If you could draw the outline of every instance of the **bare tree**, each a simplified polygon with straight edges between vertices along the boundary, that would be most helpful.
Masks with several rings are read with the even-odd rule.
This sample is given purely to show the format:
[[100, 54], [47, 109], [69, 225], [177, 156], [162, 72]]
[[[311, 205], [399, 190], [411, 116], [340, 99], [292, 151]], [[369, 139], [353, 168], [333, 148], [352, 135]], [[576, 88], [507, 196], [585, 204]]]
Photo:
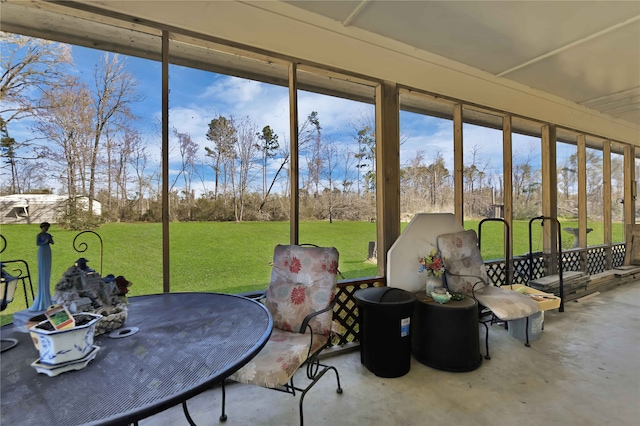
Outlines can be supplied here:
[[69, 198], [73, 198], [77, 195], [83, 172], [83, 165], [82, 156], [91, 134], [91, 98], [87, 87], [74, 78], [68, 77], [66, 81], [66, 86], [60, 86], [44, 94], [42, 102], [48, 107], [41, 111], [33, 127], [34, 131], [50, 142], [41, 149], [41, 155], [60, 167], [58, 175], [64, 177]]
[[[276, 156], [281, 159], [281, 163], [272, 180], [271, 183], [264, 196], [258, 211], [261, 212], [274, 185], [278, 178], [280, 174], [284, 169], [289, 159], [289, 155], [290, 153], [288, 149], [281, 149]], [[288, 185], [286, 185], [286, 191], [288, 191]]]
[[256, 161], [259, 154], [256, 141], [257, 128], [253, 121], [248, 117], [244, 117], [239, 123], [237, 127], [238, 133], [238, 139], [236, 147], [236, 160], [234, 164], [234, 179], [232, 183], [234, 186], [234, 213], [237, 222], [243, 220], [246, 197], [249, 187], [255, 177], [254, 173], [256, 166]]
[[43, 191], [43, 188], [47, 188], [47, 181], [48, 177], [46, 174], [47, 166], [44, 161], [38, 160], [34, 161], [30, 161], [20, 168], [20, 171], [17, 177], [22, 184], [21, 188], [23, 193], [32, 193], [35, 191]]
[[191, 134], [179, 132], [174, 127], [173, 131], [173, 135], [177, 138], [181, 164], [180, 165], [180, 169], [170, 186], [170, 191], [172, 191], [178, 180], [182, 176], [184, 187], [185, 198], [188, 203], [192, 200], [191, 191], [192, 175], [195, 170], [195, 164], [199, 145], [192, 140]]
[[533, 152], [532, 150], [524, 156], [520, 155], [514, 156], [513, 171], [513, 191], [514, 217], [515, 219], [530, 217], [536, 215], [535, 205], [532, 201], [536, 195], [540, 190], [540, 180], [539, 171], [534, 169], [532, 165], [533, 159]]
[[4, 163], [9, 164], [11, 177], [8, 192], [12, 194], [15, 193], [20, 193], [17, 162], [19, 160], [16, 155], [17, 144], [14, 138], [10, 137], [7, 128], [6, 123], [2, 117], [0, 117], [0, 154], [8, 159], [3, 161]]
[[306, 188], [309, 193], [313, 193], [316, 197], [319, 193], [320, 179], [323, 167], [322, 146], [321, 132], [317, 132], [316, 137], [312, 144], [310, 144], [310, 148], [306, 151], [307, 177], [306, 182]]
[[[565, 201], [568, 201], [576, 182], [577, 170], [572, 163], [574, 162], [569, 157], [565, 162], [558, 170], [558, 186], [560, 189]], [[575, 154], [571, 157], [577, 158]]]
[[100, 64], [96, 65], [94, 75], [95, 88], [93, 106], [94, 119], [93, 124], [93, 145], [91, 150], [89, 188], [89, 213], [92, 212], [93, 202], [96, 186], [96, 172], [101, 139], [109, 126], [115, 130], [125, 126], [125, 122], [137, 118], [130, 112], [130, 104], [144, 99], [137, 91], [137, 82], [131, 74], [127, 71], [125, 62], [120, 61], [118, 55], [112, 55], [105, 53]]
[[147, 176], [146, 171], [150, 156], [147, 150], [147, 146], [143, 143], [142, 139], [136, 131], [134, 135], [131, 139], [131, 143], [130, 148], [131, 154], [128, 158], [128, 162], [132, 166], [135, 173], [136, 197], [138, 201], [138, 213], [143, 214], [145, 209], [144, 204], [145, 197], [147, 190], [151, 188], [151, 177]]
[[400, 190], [402, 195], [401, 202], [403, 205], [402, 210], [408, 212], [420, 211], [423, 210], [422, 206], [416, 206], [417, 200], [421, 201], [427, 199], [426, 192], [427, 183], [426, 180], [426, 168], [424, 165], [424, 151], [416, 151], [413, 158], [408, 160], [406, 164], [401, 167], [400, 176]]
[[48, 105], [40, 101], [44, 93], [59, 86], [64, 77], [63, 66], [72, 62], [71, 49], [69, 45], [8, 33], [0, 32], [0, 43], [3, 47], [0, 57], [0, 125], [2, 136], [0, 156], [6, 157], [11, 170], [11, 178], [10, 191], [14, 193], [20, 192], [18, 164], [36, 159], [19, 153], [21, 149], [29, 146], [32, 139], [17, 141], [10, 136], [8, 128], [11, 122], [25, 118], [32, 117]]
[[275, 156], [279, 146], [278, 139], [278, 135], [274, 133], [270, 126], [266, 125], [261, 132], [257, 134], [258, 139], [261, 141], [258, 148], [262, 154], [263, 181], [262, 184], [262, 194], [264, 200], [267, 194], [266, 189], [267, 183], [267, 163], [268, 159]]
[[337, 168], [340, 160], [338, 149], [333, 141], [326, 141], [321, 150], [322, 162], [323, 166], [321, 173], [322, 180], [325, 191], [324, 192], [328, 194], [328, 206], [329, 222], [332, 223], [333, 217], [334, 194], [337, 176]]
[[129, 198], [129, 184], [131, 180], [129, 168], [134, 157], [134, 152], [141, 143], [141, 136], [137, 130], [132, 130], [126, 129], [116, 145], [114, 154], [115, 158], [115, 170], [116, 172], [115, 177], [119, 190], [118, 190], [120, 201], [127, 201]]
[[360, 182], [364, 176], [364, 190], [367, 191], [371, 190], [375, 191], [376, 179], [376, 150], [375, 117], [371, 112], [360, 110], [356, 114], [351, 120], [350, 125], [355, 133], [354, 138], [357, 142], [357, 151], [353, 154], [357, 161], [357, 191], [359, 196], [361, 192]]
[[69, 45], [4, 32], [0, 32], [0, 42], [3, 46], [3, 53], [0, 57], [0, 69], [2, 73], [0, 77], [0, 114], [7, 124], [14, 120], [35, 115], [40, 109], [48, 107], [40, 103], [40, 99], [45, 92], [58, 86], [64, 78], [63, 66], [72, 63], [71, 49]]
[[451, 175], [445, 164], [444, 158], [440, 152], [438, 152], [432, 164], [427, 167], [427, 173], [429, 184], [429, 193], [432, 206], [443, 207], [446, 202], [446, 195], [447, 191], [445, 191], [449, 179]]
[[351, 189], [353, 185], [354, 176], [354, 172], [353, 168], [355, 164], [355, 159], [352, 153], [348, 150], [344, 150], [342, 154], [342, 162], [343, 174], [341, 184], [343, 193], [349, 198], [351, 197]]
[[423, 151], [418, 151], [412, 159], [401, 170], [401, 190], [403, 197], [404, 211], [412, 213], [416, 211], [440, 211], [450, 199], [452, 189], [450, 179], [451, 175], [440, 152], [435, 154], [431, 164], [426, 165]]
[[209, 128], [206, 134], [206, 138], [214, 144], [213, 148], [205, 147], [206, 155], [214, 160], [212, 165], [215, 175], [215, 181], [214, 198], [218, 198], [218, 192], [220, 176], [223, 175], [226, 182], [226, 172], [229, 165], [229, 161], [233, 160], [235, 146], [237, 142], [237, 130], [235, 124], [235, 120], [232, 115], [229, 119], [223, 116], [219, 116], [209, 122]]
[[[299, 157], [306, 157], [308, 162], [312, 155], [307, 151], [313, 150], [309, 147], [318, 140], [321, 129], [317, 111], [312, 111], [303, 123], [298, 126], [298, 143]], [[300, 175], [300, 189], [309, 193], [311, 192], [310, 187], [311, 178], [308, 170], [307, 174], [303, 174], [303, 170], [301, 166]]]
[[489, 166], [489, 161], [484, 162], [484, 164], [480, 164], [480, 158], [482, 153], [482, 149], [480, 145], [474, 145], [471, 150], [470, 160], [463, 169], [464, 187], [466, 192], [465, 199], [469, 201], [465, 204], [472, 216], [484, 213], [483, 209], [486, 202], [482, 202], [484, 183], [486, 176], [486, 171]]

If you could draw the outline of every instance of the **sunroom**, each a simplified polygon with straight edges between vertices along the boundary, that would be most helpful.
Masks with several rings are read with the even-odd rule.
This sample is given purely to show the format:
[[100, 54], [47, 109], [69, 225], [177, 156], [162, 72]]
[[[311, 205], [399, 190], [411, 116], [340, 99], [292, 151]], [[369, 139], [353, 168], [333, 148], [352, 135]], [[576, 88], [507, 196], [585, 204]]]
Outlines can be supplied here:
[[[368, 209], [369, 234], [356, 243], [364, 253], [357, 268], [344, 267], [346, 278], [340, 282], [335, 316], [344, 329], [335, 347], [357, 346], [357, 325], [353, 294], [360, 288], [388, 284], [387, 253], [414, 214], [424, 212], [451, 212], [466, 227], [476, 227], [480, 217], [503, 218], [510, 231], [500, 242], [500, 251], [485, 255], [491, 278], [499, 282], [510, 268], [529, 274], [532, 268], [527, 253], [536, 252], [536, 278], [558, 274], [558, 265], [585, 278], [566, 296], [568, 301], [634, 281], [636, 275], [618, 267], [631, 263], [630, 240], [635, 222], [636, 176], [640, 138], [640, 7], [637, 2], [389, 2], [385, 1], [293, 2], [184, 2], [73, 2], [6, 1], [2, 5], [2, 31], [30, 36], [148, 60], [160, 77], [156, 95], [161, 106], [162, 204], [162, 236], [155, 242], [163, 248], [157, 292], [195, 291], [172, 267], [171, 241], [179, 235], [172, 233], [169, 167], [172, 138], [172, 92], [193, 89], [176, 81], [182, 69], [198, 70], [267, 85], [287, 100], [284, 117], [288, 132], [282, 139], [289, 152], [285, 196], [288, 229], [279, 227], [278, 243], [332, 245], [331, 238], [310, 241], [300, 212], [313, 201], [307, 128], [317, 105], [350, 102], [353, 115], [360, 114], [354, 152], [368, 161], [370, 167], [353, 167], [370, 173], [352, 179], [359, 187], [351, 190]], [[436, 182], [438, 165], [446, 164], [449, 185]], [[336, 206], [323, 219], [327, 221], [349, 217]], [[526, 223], [539, 216], [545, 225], [527, 233]], [[247, 282], [239, 292], [261, 290], [255, 282]], [[333, 118], [319, 117], [323, 128], [330, 129]], [[424, 119], [441, 133], [415, 125]], [[243, 236], [238, 245], [250, 245], [252, 236]], [[502, 229], [489, 224], [489, 233], [502, 234]], [[341, 253], [352, 249], [336, 246]]]

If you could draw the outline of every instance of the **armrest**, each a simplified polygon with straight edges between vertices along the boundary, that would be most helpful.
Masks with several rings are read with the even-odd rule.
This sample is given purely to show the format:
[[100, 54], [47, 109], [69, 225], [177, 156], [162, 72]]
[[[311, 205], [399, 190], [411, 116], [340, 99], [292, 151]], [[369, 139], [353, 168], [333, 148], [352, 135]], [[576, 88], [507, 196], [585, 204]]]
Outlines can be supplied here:
[[452, 276], [463, 277], [468, 277], [475, 278], [478, 280], [472, 287], [472, 296], [475, 300], [475, 287], [479, 284], [489, 285], [482, 277], [474, 275], [466, 274], [457, 274], [446, 271], [444, 273]]
[[309, 327], [308, 322], [316, 316], [332, 310], [334, 310], [333, 309], [335, 305], [335, 298], [327, 307], [321, 310], [314, 312], [311, 313], [306, 316], [303, 321], [300, 328], [299, 333], [304, 334], [307, 327]]

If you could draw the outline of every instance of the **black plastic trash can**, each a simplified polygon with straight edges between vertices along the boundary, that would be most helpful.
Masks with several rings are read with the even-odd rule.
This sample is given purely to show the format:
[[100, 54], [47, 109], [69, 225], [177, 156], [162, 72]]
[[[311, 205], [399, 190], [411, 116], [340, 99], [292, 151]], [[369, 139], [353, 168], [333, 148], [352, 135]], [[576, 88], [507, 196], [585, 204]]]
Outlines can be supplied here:
[[413, 314], [416, 298], [414, 294], [398, 288], [386, 287], [373, 287], [356, 291], [354, 295], [358, 309], [361, 363], [377, 376], [388, 378], [404, 376], [410, 369], [411, 355], [411, 319]]

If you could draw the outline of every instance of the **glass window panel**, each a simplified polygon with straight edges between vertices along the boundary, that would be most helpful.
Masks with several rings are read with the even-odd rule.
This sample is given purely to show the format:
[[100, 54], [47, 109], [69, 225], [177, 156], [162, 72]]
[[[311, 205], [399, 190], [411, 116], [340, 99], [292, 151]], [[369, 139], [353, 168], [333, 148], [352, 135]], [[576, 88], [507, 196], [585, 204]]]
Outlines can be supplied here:
[[489, 217], [501, 218], [503, 207], [503, 190], [502, 131], [472, 124], [464, 123], [463, 128], [464, 159], [463, 180], [464, 213], [465, 223], [472, 219], [476, 222], [482, 218]]
[[[33, 140], [17, 148], [14, 173], [20, 185], [11, 192], [32, 194], [36, 197], [56, 197], [63, 200], [64, 206], [57, 215], [54, 210], [44, 211], [42, 202], [33, 199], [24, 217], [30, 223], [2, 224], [2, 232], [7, 240], [7, 250], [3, 255], [4, 260], [23, 259], [28, 263], [34, 288], [37, 284], [38, 268], [37, 251], [30, 236], [39, 233], [38, 222], [45, 221], [52, 223], [50, 230], [56, 244], [52, 247], [54, 258], [51, 274], [51, 293], [67, 270], [81, 257], [88, 259], [88, 266], [103, 275], [123, 275], [134, 284], [129, 290], [128, 296], [162, 292], [162, 253], [161, 229], [159, 224], [144, 221], [153, 209], [158, 187], [152, 179], [159, 167], [159, 149], [156, 143], [158, 126], [153, 118], [160, 108], [160, 64], [151, 60], [72, 45], [50, 43], [42, 47], [67, 54], [70, 62], [61, 61], [56, 67], [47, 66], [46, 75], [64, 77], [50, 86], [48, 91], [31, 91], [34, 96], [46, 93], [37, 101], [50, 106], [35, 117], [14, 118], [7, 125], [8, 134], [17, 141]], [[16, 292], [16, 300], [3, 312], [2, 323], [9, 321], [13, 312], [25, 308], [24, 292]], [[160, 51], [160, 38], [149, 36], [145, 46], [150, 54]], [[76, 204], [69, 202], [75, 197], [85, 200], [90, 196], [94, 196], [93, 215], [89, 214], [86, 201]], [[98, 234], [86, 233], [74, 240], [81, 230], [92, 229]], [[23, 53], [18, 49], [11, 60], [21, 60]], [[8, 43], [3, 45], [3, 53], [13, 48]], [[101, 111], [94, 108], [98, 103], [106, 107]], [[37, 39], [31, 39], [34, 47], [41, 42]]]
[[[503, 148], [502, 117], [489, 114], [465, 107], [463, 114], [463, 151], [464, 155], [463, 188], [465, 228], [478, 230], [479, 222], [485, 218], [504, 218], [504, 209]], [[506, 250], [503, 230], [505, 226], [498, 222], [490, 221], [483, 224], [481, 235], [482, 254], [485, 261], [505, 258]], [[472, 123], [482, 123], [487, 125], [478, 125]]]
[[299, 215], [300, 219], [299, 240], [300, 244], [311, 244], [336, 247], [340, 254], [340, 270], [345, 278], [353, 278], [377, 275], [377, 259], [369, 257], [369, 245], [376, 242], [376, 228], [375, 109], [374, 105], [343, 98], [304, 91], [298, 91], [299, 127]]
[[611, 194], [612, 226], [612, 243], [625, 242], [624, 225], [624, 156], [622, 152], [622, 147], [612, 144], [611, 155]]
[[275, 245], [289, 243], [289, 197], [288, 185], [289, 155], [289, 104], [286, 66], [217, 50], [218, 46], [198, 40], [177, 37], [170, 42], [169, 95], [169, 151], [170, 257], [171, 291], [209, 291], [237, 293], [267, 289]]
[[[541, 162], [542, 158], [541, 147], [541, 139], [536, 136], [529, 136], [514, 132], [512, 137], [513, 149], [512, 177], [513, 187], [513, 256], [523, 255], [529, 252], [529, 220], [542, 215], [542, 189]], [[531, 245], [534, 252], [543, 251], [542, 234], [540, 228], [540, 221], [535, 221], [532, 227], [532, 238]]]
[[401, 222], [406, 225], [416, 213], [429, 212], [454, 212], [454, 185], [453, 172], [454, 168], [453, 147], [453, 109], [452, 104], [436, 101], [432, 98], [415, 93], [402, 93], [400, 97], [400, 168], [400, 190]]
[[593, 230], [587, 233], [587, 246], [592, 246], [604, 244], [604, 231], [603, 220], [604, 204], [603, 153], [601, 149], [587, 148], [586, 151], [586, 178], [587, 221], [587, 228]]
[[578, 164], [577, 147], [574, 136], [571, 143], [556, 142], [557, 197], [558, 213], [558, 218], [561, 223], [562, 243], [562, 249], [565, 250], [572, 248], [577, 242], [578, 237], [576, 231], [579, 227], [578, 182]]

